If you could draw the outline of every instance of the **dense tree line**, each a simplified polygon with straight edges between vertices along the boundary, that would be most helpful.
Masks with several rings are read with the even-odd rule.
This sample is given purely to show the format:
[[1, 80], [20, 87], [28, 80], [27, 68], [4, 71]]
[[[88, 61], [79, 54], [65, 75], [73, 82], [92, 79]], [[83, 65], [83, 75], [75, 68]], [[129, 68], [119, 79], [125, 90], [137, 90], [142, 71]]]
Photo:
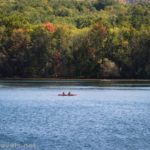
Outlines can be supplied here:
[[105, 1], [101, 0], [88, 1], [64, 0], [37, 0], [33, 1], [29, 0], [8, 0], [4, 1], [0, 0], [0, 77], [68, 77], [99, 78], [150, 78], [150, 3], [145, 3], [123, 4], [110, 0]]

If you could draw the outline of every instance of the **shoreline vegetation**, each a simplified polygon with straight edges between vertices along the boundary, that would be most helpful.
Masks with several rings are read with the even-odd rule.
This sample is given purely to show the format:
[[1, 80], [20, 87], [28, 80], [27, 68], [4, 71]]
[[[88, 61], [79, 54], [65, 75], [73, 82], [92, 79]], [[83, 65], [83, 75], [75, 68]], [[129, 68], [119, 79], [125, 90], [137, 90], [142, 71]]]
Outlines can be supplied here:
[[106, 79], [90, 78], [0, 78], [0, 81], [13, 81], [11, 82], [15, 81], [13, 82], [18, 81], [38, 81], [40, 82], [45, 81], [49, 82], [48, 81], [52, 82], [50, 81], [65, 81], [63, 82], [67, 81], [65, 82], [70, 81], [90, 81], [88, 82], [92, 81], [91, 82], [95, 81], [104, 82], [145, 82], [150, 83], [150, 79]]
[[0, 79], [9, 78], [13, 79], [18, 78], [38, 78], [63, 78], [68, 79], [72, 78], [97, 79], [114, 79], [118, 80], [123, 79], [150, 79], [150, 3], [145, 0], [140, 1], [136, 0], [132, 3], [126, 3], [126, 0], [93, 0], [84, 0], [80, 1], [74, 0], [38, 0], [34, 1], [30, 0], [8, 0], [6, 1], [0, 0]]

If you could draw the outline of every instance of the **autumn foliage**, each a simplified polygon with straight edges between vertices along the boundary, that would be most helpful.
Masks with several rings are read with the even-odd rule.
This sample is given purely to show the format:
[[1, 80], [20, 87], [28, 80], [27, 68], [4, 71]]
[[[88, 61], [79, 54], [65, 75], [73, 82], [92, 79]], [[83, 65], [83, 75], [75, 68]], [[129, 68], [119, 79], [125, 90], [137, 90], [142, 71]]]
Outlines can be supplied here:
[[61, 55], [60, 52], [56, 51], [53, 55], [53, 58], [56, 63], [59, 63], [61, 59]]
[[44, 23], [43, 25], [48, 31], [52, 32], [52, 33], [56, 31], [56, 27], [51, 23], [49, 22]]
[[0, 3], [0, 77], [4, 78], [5, 77], [48, 77], [81, 78], [132, 78], [150, 79], [150, 8], [150, 3], [141, 3], [146, 0], [140, 0], [140, 3], [133, 3], [130, 5], [126, 4], [126, 5], [117, 3], [117, 0], [68, 0], [62, 1], [64, 0], [9, 0], [14, 2], [8, 3], [8, 0], [6, 0]]

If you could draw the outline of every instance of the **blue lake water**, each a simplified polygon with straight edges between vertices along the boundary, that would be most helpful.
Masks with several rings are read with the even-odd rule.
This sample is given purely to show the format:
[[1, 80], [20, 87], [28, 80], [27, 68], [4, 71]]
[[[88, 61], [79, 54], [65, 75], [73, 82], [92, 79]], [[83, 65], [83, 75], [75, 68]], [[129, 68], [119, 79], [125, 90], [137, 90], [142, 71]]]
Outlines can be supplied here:
[[[150, 83], [118, 83], [108, 82], [104, 83], [96, 81], [77, 81], [79, 80], [61, 81], [47, 81], [49, 80], [39, 81], [16, 80], [12, 81], [0, 81], [0, 149], [7, 150], [86, 150], [150, 150]], [[79, 95], [74, 97], [61, 97], [56, 95], [63, 92], [63, 91], [67, 93], [69, 91]], [[11, 144], [16, 144], [16, 147], [11, 147]], [[29, 145], [33, 145], [33, 147], [29, 147]]]

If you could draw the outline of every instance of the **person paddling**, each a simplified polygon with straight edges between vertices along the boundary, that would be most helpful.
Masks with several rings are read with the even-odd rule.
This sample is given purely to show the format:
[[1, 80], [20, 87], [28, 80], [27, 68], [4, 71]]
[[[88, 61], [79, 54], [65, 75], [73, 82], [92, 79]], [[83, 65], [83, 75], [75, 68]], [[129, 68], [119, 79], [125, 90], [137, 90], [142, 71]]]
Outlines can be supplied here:
[[69, 90], [68, 95], [69, 96], [71, 96], [71, 92]]
[[62, 95], [65, 96], [65, 93], [63, 91]]

